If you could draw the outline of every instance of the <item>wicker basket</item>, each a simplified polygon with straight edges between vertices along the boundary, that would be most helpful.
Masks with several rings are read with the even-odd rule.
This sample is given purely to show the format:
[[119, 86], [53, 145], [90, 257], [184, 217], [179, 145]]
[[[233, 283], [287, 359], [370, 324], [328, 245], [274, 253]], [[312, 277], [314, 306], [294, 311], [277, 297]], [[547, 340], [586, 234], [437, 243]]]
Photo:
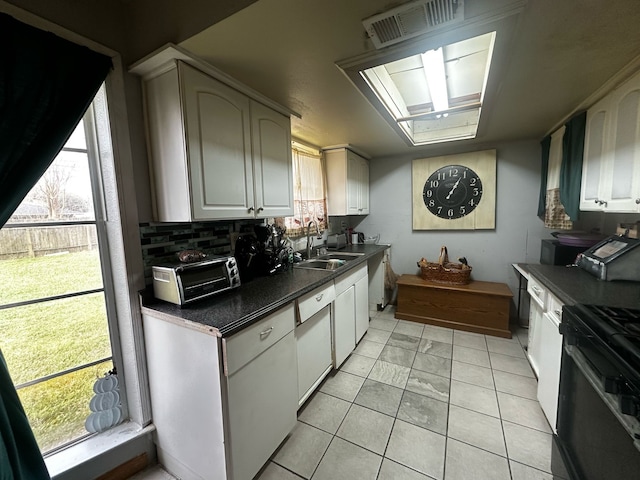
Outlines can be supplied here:
[[460, 285], [469, 284], [472, 268], [464, 263], [453, 263], [449, 262], [447, 249], [446, 245], [441, 247], [439, 260], [437, 263], [433, 262], [428, 262], [424, 257], [417, 263], [421, 270], [421, 277], [425, 280], [437, 283], [445, 284]]

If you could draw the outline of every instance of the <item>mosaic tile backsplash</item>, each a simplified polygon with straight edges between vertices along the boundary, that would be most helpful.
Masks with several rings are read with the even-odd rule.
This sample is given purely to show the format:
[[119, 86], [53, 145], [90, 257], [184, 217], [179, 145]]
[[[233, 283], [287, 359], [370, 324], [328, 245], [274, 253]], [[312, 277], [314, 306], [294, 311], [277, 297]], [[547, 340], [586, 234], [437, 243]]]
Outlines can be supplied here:
[[253, 231], [254, 224], [262, 222], [238, 221], [225, 221], [190, 223], [143, 223], [139, 225], [144, 267], [145, 282], [148, 286], [152, 284], [152, 266], [159, 264], [177, 262], [176, 254], [182, 250], [193, 249], [198, 249], [210, 255], [221, 255], [230, 254], [233, 249], [233, 240], [238, 232]]

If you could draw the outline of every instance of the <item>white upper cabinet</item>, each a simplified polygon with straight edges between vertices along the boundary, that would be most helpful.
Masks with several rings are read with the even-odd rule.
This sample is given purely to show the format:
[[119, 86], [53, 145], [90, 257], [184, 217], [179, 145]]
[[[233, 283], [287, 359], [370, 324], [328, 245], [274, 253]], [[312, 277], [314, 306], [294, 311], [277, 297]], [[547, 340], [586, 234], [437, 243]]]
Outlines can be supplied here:
[[157, 221], [184, 221], [255, 218], [293, 215], [293, 186], [291, 152], [290, 118], [243, 93], [235, 84], [231, 85], [215, 78], [182, 60], [170, 59], [158, 67], [156, 62], [149, 71], [134, 67], [131, 71], [144, 74], [144, 85], [151, 172]]
[[625, 213], [632, 213], [640, 211], [640, 73], [638, 73], [589, 109], [587, 113], [587, 121], [581, 192], [580, 210], [586, 210]]
[[324, 152], [327, 168], [327, 192], [328, 214], [334, 216], [357, 215], [364, 215], [369, 214], [369, 164], [367, 159], [346, 148], [328, 149]]
[[602, 178], [602, 170], [604, 169], [605, 145], [605, 132], [609, 132], [610, 114], [610, 98], [606, 97], [590, 108], [587, 113], [587, 120], [585, 136], [585, 146], [583, 162], [580, 209], [585, 211], [594, 210], [601, 210], [602, 206], [600, 198], [601, 194], [601, 183], [604, 191], [604, 182]]
[[291, 150], [291, 130], [289, 118], [257, 102], [251, 101], [251, 108], [252, 132], [255, 186], [255, 200], [256, 216], [262, 217], [293, 216], [293, 180]]

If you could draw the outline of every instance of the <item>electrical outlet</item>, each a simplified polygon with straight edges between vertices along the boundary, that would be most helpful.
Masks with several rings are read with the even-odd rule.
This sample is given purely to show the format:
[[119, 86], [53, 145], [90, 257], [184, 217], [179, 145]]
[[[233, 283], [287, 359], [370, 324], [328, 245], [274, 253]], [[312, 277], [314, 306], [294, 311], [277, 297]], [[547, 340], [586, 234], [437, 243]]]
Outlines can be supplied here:
[[347, 225], [346, 221], [342, 220], [341, 223], [341, 228], [342, 230], [346, 230], [347, 229]]

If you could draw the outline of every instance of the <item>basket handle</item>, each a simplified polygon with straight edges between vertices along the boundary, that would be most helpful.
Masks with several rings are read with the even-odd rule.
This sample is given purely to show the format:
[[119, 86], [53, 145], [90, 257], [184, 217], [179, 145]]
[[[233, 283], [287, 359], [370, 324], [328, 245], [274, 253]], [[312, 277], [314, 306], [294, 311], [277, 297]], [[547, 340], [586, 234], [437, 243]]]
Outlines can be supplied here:
[[442, 246], [440, 252], [439, 263], [442, 267], [443, 265], [449, 262], [448, 255], [447, 247], [446, 246]]

